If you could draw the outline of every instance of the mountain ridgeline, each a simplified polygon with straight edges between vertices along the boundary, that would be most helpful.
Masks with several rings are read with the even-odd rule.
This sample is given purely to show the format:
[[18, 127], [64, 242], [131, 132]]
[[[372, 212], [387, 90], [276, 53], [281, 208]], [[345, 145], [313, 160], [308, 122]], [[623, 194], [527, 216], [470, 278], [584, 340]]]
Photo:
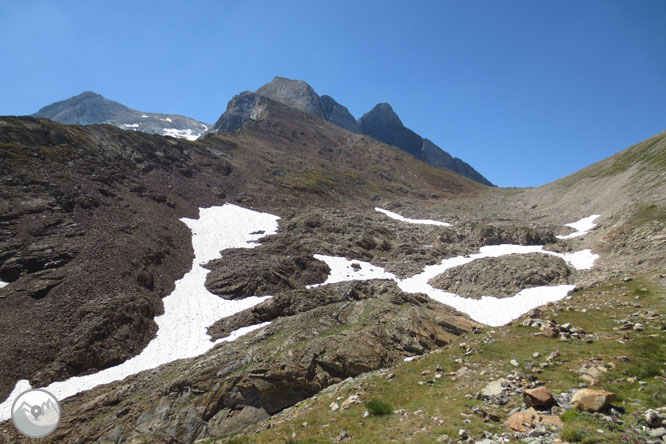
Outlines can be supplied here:
[[270, 99], [318, 116], [352, 132], [367, 135], [400, 149], [431, 165], [448, 169], [485, 185], [492, 186], [492, 183], [461, 159], [453, 157], [431, 141], [420, 136], [413, 131], [405, 127], [399, 117], [387, 103], [378, 104], [370, 111], [357, 120], [353, 116], [346, 107], [338, 103], [331, 97], [326, 95], [320, 96], [304, 81], [277, 77], [254, 92], [244, 92], [234, 97], [229, 103], [226, 111], [208, 132], [233, 131], [239, 129], [247, 119], [257, 120], [265, 113], [266, 103], [265, 98]]
[[95, 124], [110, 124], [125, 130], [139, 131], [151, 134], [157, 134], [194, 140], [206, 131], [210, 125], [184, 116], [168, 114], [148, 113], [132, 109], [120, 103], [109, 100], [94, 92], [86, 91], [74, 97], [48, 105], [37, 112], [32, 116], [47, 118], [59, 123], [84, 125]]

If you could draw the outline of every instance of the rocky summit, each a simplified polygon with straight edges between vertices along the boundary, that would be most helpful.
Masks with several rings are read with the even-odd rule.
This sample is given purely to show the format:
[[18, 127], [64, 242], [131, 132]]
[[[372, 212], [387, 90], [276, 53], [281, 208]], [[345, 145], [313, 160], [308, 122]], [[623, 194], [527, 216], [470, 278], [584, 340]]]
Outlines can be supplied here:
[[662, 133], [562, 179], [538, 188], [501, 189], [423, 161], [427, 141], [404, 127], [389, 105], [381, 104], [357, 121], [331, 97], [318, 95], [305, 83], [278, 78], [263, 88], [234, 97], [214, 127], [195, 141], [93, 123], [125, 111], [88, 92], [67, 106], [46, 107], [52, 118], [0, 117], [0, 427], [5, 442], [30, 443], [10, 422], [13, 400], [30, 387], [50, 390], [60, 401], [61, 421], [45, 443], [116, 443], [449, 442], [463, 443], [664, 442], [666, 421], [666, 320], [666, 133]]

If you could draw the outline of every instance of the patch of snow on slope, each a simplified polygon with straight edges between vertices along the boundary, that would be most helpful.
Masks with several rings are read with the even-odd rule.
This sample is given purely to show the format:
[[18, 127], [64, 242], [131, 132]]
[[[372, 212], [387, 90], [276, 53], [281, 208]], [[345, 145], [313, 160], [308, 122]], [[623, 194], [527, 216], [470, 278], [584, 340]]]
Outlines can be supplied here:
[[171, 123], [172, 121], [172, 119], [168, 117], [165, 118], [160, 120], [166, 121]]
[[414, 219], [406, 218], [399, 214], [381, 208], [375, 207], [375, 210], [384, 214], [391, 218], [401, 221], [414, 224], [433, 225], [442, 226], [446, 227], [451, 226], [451, 224], [444, 222], [437, 221], [424, 219]]
[[319, 284], [309, 285], [305, 288], [313, 288], [324, 285], [329, 284], [347, 281], [359, 281], [377, 279], [388, 279], [395, 280], [396, 278], [394, 274], [386, 272], [383, 268], [375, 266], [367, 262], [356, 260], [348, 260], [345, 258], [315, 254], [314, 258], [325, 262], [332, 271], [325, 282]]
[[588, 217], [583, 218], [578, 221], [564, 225], [572, 228], [577, 231], [567, 235], [557, 235], [556, 237], [559, 239], [568, 239], [577, 237], [582, 236], [586, 234], [598, 225], [593, 222], [596, 218], [600, 217], [600, 215], [592, 215]]
[[7, 285], [9, 284], [6, 282], [0, 281], [0, 288], [2, 288], [6, 286]]
[[128, 128], [138, 128], [139, 126], [139, 124], [124, 124], [123, 126], [127, 127]]
[[[232, 341], [240, 336], [267, 324], [254, 325], [237, 330], [228, 337], [212, 342], [206, 329], [218, 320], [256, 305], [270, 297], [250, 297], [236, 301], [225, 300], [209, 292], [205, 287], [206, 275], [210, 272], [202, 265], [221, 256], [220, 250], [235, 248], [252, 248], [258, 245], [257, 239], [277, 231], [279, 217], [246, 209], [228, 204], [220, 207], [200, 209], [199, 219], [180, 219], [192, 230], [192, 241], [195, 257], [190, 271], [177, 281], [174, 291], [163, 299], [164, 314], [154, 318], [159, 328], [156, 336], [140, 354], [117, 366], [89, 375], [73, 377], [67, 380], [55, 382], [44, 388], [60, 401], [83, 391], [105, 384], [120, 380], [126, 377], [176, 360], [195, 357], [203, 354], [221, 342]], [[10, 419], [12, 403], [19, 394], [31, 387], [28, 381], [22, 380], [16, 384], [11, 396], [0, 405], [0, 421]]]
[[184, 138], [188, 140], [193, 141], [197, 139], [202, 133], [193, 131], [192, 129], [186, 129], [182, 130], [174, 128], [166, 128], [162, 130], [162, 135], [169, 136], [179, 138]]
[[[492, 326], [501, 326], [539, 306], [562, 299], [576, 286], [570, 285], [544, 286], [525, 289], [510, 298], [499, 298], [484, 296], [480, 299], [465, 298], [453, 293], [434, 288], [429, 284], [429, 280], [451, 268], [462, 266], [478, 259], [490, 257], [494, 258], [506, 255], [515, 254], [543, 253], [560, 257], [575, 269], [590, 269], [599, 256], [587, 250], [564, 254], [544, 250], [542, 246], [529, 246], [504, 244], [481, 247], [479, 253], [468, 256], [459, 256], [445, 259], [439, 264], [426, 266], [422, 272], [406, 279], [400, 279], [380, 268], [362, 261], [348, 260], [346, 258], [318, 255], [314, 257], [325, 262], [332, 271], [325, 283], [312, 285], [307, 288], [344, 281], [376, 279], [387, 279], [395, 281], [401, 290], [410, 293], [423, 293], [435, 300], [465, 313], [478, 322]], [[352, 268], [354, 262], [362, 267], [358, 271]]]
[[140, 116], [143, 118], [147, 118], [150, 116], [143, 114], [145, 115]]

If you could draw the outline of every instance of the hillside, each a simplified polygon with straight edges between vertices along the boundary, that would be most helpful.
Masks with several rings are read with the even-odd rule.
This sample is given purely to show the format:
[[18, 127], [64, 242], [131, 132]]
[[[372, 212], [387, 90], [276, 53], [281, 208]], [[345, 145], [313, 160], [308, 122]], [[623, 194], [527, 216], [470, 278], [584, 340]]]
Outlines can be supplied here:
[[[596, 383], [621, 393], [622, 421], [632, 428], [647, 407], [661, 406], [663, 346], [662, 315], [664, 291], [662, 170], [658, 168], [664, 146], [663, 134], [565, 179], [537, 189], [495, 189], [424, 162], [375, 138], [345, 130], [322, 116], [249, 92], [231, 102], [246, 118], [232, 130], [210, 132], [194, 142], [123, 130], [107, 125], [63, 125], [45, 119], [0, 117], [1, 196], [0, 277], [1, 398], [36, 385], [60, 394], [63, 416], [58, 430], [43, 442], [150, 443], [331, 441], [399, 441], [430, 442], [463, 429], [476, 439], [495, 432], [513, 440], [521, 438], [500, 424], [521, 404], [522, 389], [544, 383], [558, 392], [577, 388], [578, 378], [572, 371], [594, 358], [614, 367]], [[502, 405], [475, 397], [483, 385], [510, 373], [514, 391]], [[399, 413], [364, 418], [364, 403], [373, 398], [389, 402]], [[12, 442], [27, 442], [5, 421], [0, 429]], [[538, 328], [555, 319], [559, 336], [549, 337]], [[601, 185], [627, 191], [604, 201]], [[631, 317], [631, 331], [613, 329], [621, 316]], [[571, 425], [589, 431], [587, 417], [574, 417]], [[544, 357], [557, 350], [561, 359], [541, 368]], [[237, 125], [227, 112], [216, 124]], [[0, 406], [6, 420], [12, 397]], [[547, 431], [552, 443], [559, 432]]]

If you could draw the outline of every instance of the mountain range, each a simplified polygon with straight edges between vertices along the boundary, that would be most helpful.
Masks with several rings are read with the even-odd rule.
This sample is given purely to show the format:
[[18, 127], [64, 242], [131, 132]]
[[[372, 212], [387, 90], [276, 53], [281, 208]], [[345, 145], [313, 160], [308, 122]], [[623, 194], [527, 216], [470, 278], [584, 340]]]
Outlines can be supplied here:
[[[533, 439], [576, 442], [602, 435], [607, 442], [619, 442], [623, 435], [658, 430], [664, 398], [666, 276], [666, 131], [569, 176], [538, 188], [496, 188], [422, 161], [403, 147], [428, 144], [403, 126], [388, 105], [379, 105], [357, 121], [331, 97], [319, 96], [303, 82], [278, 78], [256, 91], [234, 96], [221, 118], [196, 140], [129, 131], [110, 125], [71, 125], [36, 117], [0, 116], [0, 282], [0, 378], [0, 433], [10, 442], [29, 442], [8, 422], [12, 397], [29, 386], [46, 388], [58, 396], [63, 416], [57, 430], [43, 442], [63, 443], [326, 442], [501, 442]], [[620, 395], [595, 415], [574, 407], [572, 397], [584, 384]], [[530, 405], [532, 389], [552, 390], [553, 401]], [[176, 358], [146, 366], [145, 356], [156, 351]], [[191, 337], [204, 338], [202, 348], [182, 347]]]
[[397, 115], [387, 103], [379, 104], [359, 119], [355, 119], [347, 109], [329, 96], [320, 96], [304, 81], [275, 77], [272, 81], [262, 86], [255, 92], [245, 92], [233, 98], [229, 103], [225, 112], [214, 126], [181, 116], [149, 113], [134, 110], [91, 92], [85, 92], [69, 99], [46, 106], [32, 116], [45, 117], [63, 124], [96, 124], [107, 123], [123, 129], [186, 138], [193, 141], [206, 132], [233, 131], [239, 129], [246, 120], [259, 118], [262, 112], [261, 97], [267, 98], [318, 116], [352, 132], [368, 135], [388, 144], [395, 146], [432, 165], [449, 169], [485, 185], [493, 185], [467, 163], [458, 158], [453, 157], [429, 140], [421, 137], [404, 126]]

